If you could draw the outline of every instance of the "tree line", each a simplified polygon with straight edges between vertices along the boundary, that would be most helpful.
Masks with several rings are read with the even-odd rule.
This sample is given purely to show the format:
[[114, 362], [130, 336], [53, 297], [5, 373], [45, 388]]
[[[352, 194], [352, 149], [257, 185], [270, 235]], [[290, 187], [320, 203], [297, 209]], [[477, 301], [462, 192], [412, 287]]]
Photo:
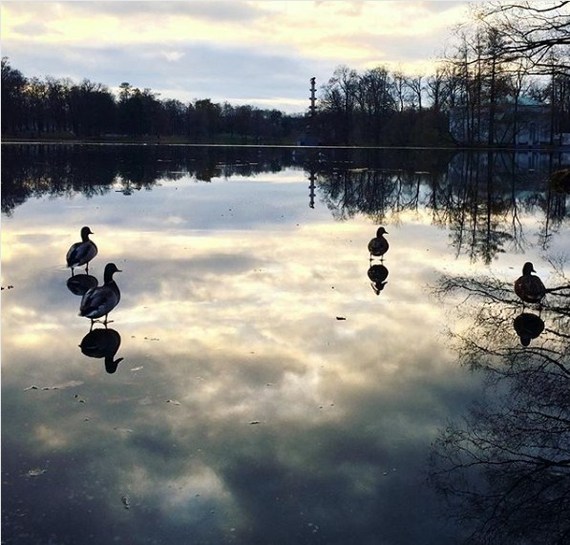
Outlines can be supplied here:
[[525, 1], [514, 4], [490, 2], [472, 9], [472, 18], [454, 31], [454, 45], [438, 64], [432, 75], [411, 75], [378, 67], [360, 73], [347, 66], [339, 66], [323, 88], [319, 112], [313, 119], [313, 130], [316, 136], [328, 134], [338, 143], [361, 143], [391, 145], [419, 145], [441, 143], [451, 140], [459, 144], [496, 146], [518, 144], [523, 130], [530, 131], [532, 124], [540, 124], [546, 136], [542, 135], [542, 144], [556, 145], [561, 134], [570, 132], [570, 1], [547, 2], [538, 6]]
[[127, 82], [122, 82], [116, 95], [107, 86], [85, 79], [79, 83], [66, 79], [26, 77], [18, 70], [12, 67], [8, 58], [3, 57], [1, 70], [2, 86], [2, 132], [3, 136], [28, 137], [60, 137], [71, 136], [82, 139], [106, 136], [113, 138], [177, 138], [193, 142], [210, 142], [220, 140], [236, 143], [276, 143], [288, 138], [297, 131], [298, 119], [274, 109], [266, 110], [247, 105], [234, 106], [228, 103], [219, 104], [207, 99], [198, 99], [188, 103], [173, 99], [162, 99], [149, 88], [140, 89]]
[[[303, 135], [306, 143], [338, 145], [384, 145], [391, 146], [459, 144], [473, 146], [517, 145], [521, 131], [531, 131], [533, 122], [542, 124], [542, 144], [560, 144], [561, 133], [570, 133], [570, 1], [552, 1], [538, 6], [522, 1], [514, 4], [491, 2], [475, 7], [470, 21], [454, 30], [455, 45], [430, 75], [409, 75], [380, 66], [360, 73], [345, 65], [338, 66], [329, 80], [320, 88], [315, 111], [291, 115], [275, 110], [259, 109], [249, 105], [234, 106], [228, 103], [216, 103], [207, 98], [185, 103], [178, 100], [161, 98], [149, 88], [141, 89], [123, 81], [116, 95], [105, 85], [85, 79], [78, 84], [67, 79], [27, 77], [11, 66], [8, 58], [2, 58], [2, 135], [14, 137], [71, 137], [86, 139], [98, 137], [178, 140], [197, 143], [296, 143]], [[533, 105], [534, 113], [529, 113], [528, 103]]]

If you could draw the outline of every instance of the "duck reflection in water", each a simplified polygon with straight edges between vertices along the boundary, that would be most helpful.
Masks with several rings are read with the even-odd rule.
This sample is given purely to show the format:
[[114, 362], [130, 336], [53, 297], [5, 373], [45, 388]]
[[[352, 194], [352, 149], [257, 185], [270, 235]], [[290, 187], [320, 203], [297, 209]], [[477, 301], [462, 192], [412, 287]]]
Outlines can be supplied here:
[[367, 273], [370, 280], [372, 288], [376, 295], [379, 295], [384, 288], [387, 283], [386, 279], [388, 276], [388, 269], [382, 264], [375, 264], [370, 266]]
[[121, 272], [114, 263], [108, 263], [105, 268], [104, 273], [104, 285], [89, 289], [83, 296], [81, 302], [79, 315], [86, 317], [91, 319], [91, 328], [95, 320], [105, 315], [104, 323], [106, 326], [108, 314], [116, 307], [120, 300], [120, 291], [116, 283], [113, 278], [114, 273]]
[[531, 274], [536, 272], [531, 262], [526, 262], [523, 267], [521, 276], [514, 282], [514, 290], [516, 294], [523, 302], [530, 303], [540, 303], [544, 297], [547, 291], [541, 279], [538, 276]]
[[96, 277], [86, 274], [79, 274], [73, 275], [67, 280], [67, 287], [71, 293], [75, 295], [82, 296], [91, 288], [97, 287], [98, 283]]
[[86, 265], [86, 273], [88, 273], [88, 266], [90, 261], [97, 255], [98, 251], [97, 247], [94, 242], [89, 239], [89, 235], [93, 233], [88, 226], [84, 226], [81, 230], [81, 242], [74, 243], [69, 249], [66, 256], [67, 266], [71, 268], [72, 276], [74, 275], [74, 268]]
[[104, 358], [106, 371], [111, 374], [115, 372], [119, 364], [124, 358], [113, 359], [120, 348], [121, 340], [120, 334], [115, 329], [109, 329], [105, 327], [92, 330], [83, 338], [79, 346], [83, 354], [89, 357], [96, 358]]
[[514, 319], [514, 323], [513, 325], [516, 332], [520, 339], [521, 344], [528, 347], [532, 339], [536, 339], [543, 331], [545, 326], [544, 321], [537, 315], [530, 313], [523, 312]]
[[384, 254], [388, 251], [389, 247], [389, 242], [385, 239], [384, 235], [388, 233], [382, 225], [378, 229], [375, 237], [369, 241], [368, 245], [368, 249], [370, 254], [370, 261], [375, 257], [380, 257], [383, 259]]

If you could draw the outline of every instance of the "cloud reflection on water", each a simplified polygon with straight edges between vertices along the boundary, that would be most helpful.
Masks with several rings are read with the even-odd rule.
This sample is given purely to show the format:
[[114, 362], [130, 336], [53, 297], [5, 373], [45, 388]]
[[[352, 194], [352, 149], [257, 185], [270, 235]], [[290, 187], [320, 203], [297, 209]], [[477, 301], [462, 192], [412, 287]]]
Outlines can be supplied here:
[[[425, 286], [444, 267], [472, 266], [449, 255], [447, 233], [430, 227], [422, 212], [412, 221], [390, 224], [389, 283], [379, 298], [369, 289], [367, 242], [378, 227], [365, 216], [338, 223], [320, 203], [313, 211], [308, 207], [306, 181], [298, 172], [285, 170], [286, 182], [246, 179], [197, 184], [183, 181], [126, 197], [119, 193], [69, 200], [65, 197], [23, 203], [3, 225], [3, 277], [16, 287], [3, 296], [3, 411], [5, 415], [3, 445], [5, 489], [15, 494], [9, 513], [14, 537], [30, 531], [37, 542], [54, 533], [62, 542], [108, 543], [116, 537], [136, 543], [201, 541], [248, 543], [454, 543], [437, 514], [430, 492], [421, 486], [427, 447], [447, 415], [461, 409], [476, 391], [476, 380], [463, 375], [440, 335], [448, 309], [430, 299]], [[107, 375], [101, 361], [83, 356], [78, 346], [89, 329], [89, 321], [77, 316], [79, 299], [66, 289], [65, 253], [84, 215], [90, 216], [100, 254], [89, 269], [101, 281], [104, 263], [114, 260], [124, 272], [117, 279], [123, 298], [110, 317], [122, 340], [119, 355], [124, 358], [115, 374]], [[47, 470], [33, 478], [24, 476], [32, 467]], [[72, 381], [72, 387], [42, 390]], [[73, 509], [77, 523], [69, 523], [68, 511]]]

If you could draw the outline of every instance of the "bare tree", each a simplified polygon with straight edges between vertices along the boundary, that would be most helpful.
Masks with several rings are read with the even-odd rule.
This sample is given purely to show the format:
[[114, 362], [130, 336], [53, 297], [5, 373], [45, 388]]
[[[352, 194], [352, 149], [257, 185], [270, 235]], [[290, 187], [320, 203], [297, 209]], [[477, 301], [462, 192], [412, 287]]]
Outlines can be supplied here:
[[476, 19], [482, 24], [495, 30], [504, 42], [502, 61], [509, 63], [522, 57], [529, 59], [535, 73], [552, 73], [552, 58], [556, 59], [555, 67], [557, 71], [567, 72], [570, 66], [570, 1], [564, 0], [552, 0], [540, 2], [522, 0], [518, 2], [490, 2], [477, 7], [475, 11]]

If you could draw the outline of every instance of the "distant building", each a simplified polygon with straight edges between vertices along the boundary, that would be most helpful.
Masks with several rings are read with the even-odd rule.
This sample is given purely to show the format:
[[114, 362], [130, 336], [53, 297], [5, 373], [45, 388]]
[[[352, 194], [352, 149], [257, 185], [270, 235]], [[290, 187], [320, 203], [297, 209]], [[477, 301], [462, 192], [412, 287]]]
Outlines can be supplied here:
[[[561, 144], [562, 135], [551, 135], [551, 105], [539, 103], [527, 97], [521, 97], [517, 103], [511, 100], [495, 105], [493, 145], [537, 147], [550, 146], [553, 142], [556, 146]], [[489, 140], [489, 106], [485, 105], [475, 115], [466, 108], [461, 106], [453, 109], [450, 114], [450, 133], [459, 144], [467, 144], [486, 145]]]

